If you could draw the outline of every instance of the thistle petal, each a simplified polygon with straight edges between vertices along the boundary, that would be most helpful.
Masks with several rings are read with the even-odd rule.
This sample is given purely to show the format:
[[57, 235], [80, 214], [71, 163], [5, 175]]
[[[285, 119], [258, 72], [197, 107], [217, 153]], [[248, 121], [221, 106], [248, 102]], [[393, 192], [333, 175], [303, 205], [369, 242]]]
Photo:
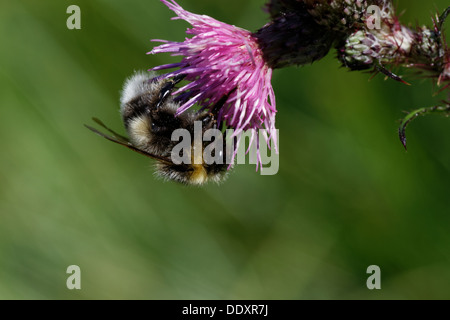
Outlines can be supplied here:
[[[268, 137], [274, 137], [276, 108], [275, 101], [275, 96], [271, 83], [272, 69], [265, 61], [257, 40], [251, 32], [216, 20], [208, 16], [195, 14], [185, 10], [173, 0], [160, 0], [168, 7], [178, 15], [173, 19], [182, 19], [193, 25], [186, 33], [194, 36], [182, 42], [175, 42], [160, 40], [163, 44], [154, 48], [149, 54], [164, 53], [169, 53], [173, 56], [184, 56], [180, 63], [158, 66], [151, 70], [162, 70], [172, 68], [179, 68], [175, 71], [161, 76], [167, 78], [179, 74], [185, 74], [190, 84], [178, 90], [175, 94], [182, 94], [187, 101], [179, 108], [178, 113], [184, 112], [195, 104], [211, 110], [222, 97], [228, 95], [228, 99], [218, 114], [218, 122], [237, 131], [256, 130], [265, 128], [268, 132]], [[272, 140], [275, 145], [277, 140]]]

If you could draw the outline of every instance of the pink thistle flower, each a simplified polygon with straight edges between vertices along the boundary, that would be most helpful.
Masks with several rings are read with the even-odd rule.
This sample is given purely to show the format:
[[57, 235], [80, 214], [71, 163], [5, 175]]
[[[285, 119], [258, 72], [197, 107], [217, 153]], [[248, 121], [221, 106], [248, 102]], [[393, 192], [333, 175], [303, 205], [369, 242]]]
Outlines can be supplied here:
[[[268, 145], [272, 139], [277, 153], [275, 120], [276, 110], [274, 92], [271, 83], [272, 69], [265, 61], [261, 50], [256, 39], [251, 32], [216, 20], [208, 16], [195, 14], [185, 10], [173, 0], [160, 0], [178, 15], [171, 19], [182, 19], [190, 23], [193, 27], [185, 32], [194, 36], [182, 42], [174, 42], [163, 40], [151, 40], [165, 43], [155, 48], [148, 54], [169, 53], [173, 56], [183, 56], [182, 62], [155, 67], [151, 70], [178, 69], [161, 77], [168, 78], [178, 75], [186, 75], [185, 80], [191, 82], [173, 93], [183, 102], [176, 114], [180, 114], [196, 104], [210, 111], [223, 96], [228, 96], [227, 100], [218, 113], [218, 123], [224, 123], [226, 127], [235, 129], [234, 136], [238, 136], [242, 132], [251, 129], [256, 129], [256, 139], [260, 129], [265, 128], [267, 132], [266, 140]], [[258, 149], [258, 160], [257, 169], [261, 162]]]

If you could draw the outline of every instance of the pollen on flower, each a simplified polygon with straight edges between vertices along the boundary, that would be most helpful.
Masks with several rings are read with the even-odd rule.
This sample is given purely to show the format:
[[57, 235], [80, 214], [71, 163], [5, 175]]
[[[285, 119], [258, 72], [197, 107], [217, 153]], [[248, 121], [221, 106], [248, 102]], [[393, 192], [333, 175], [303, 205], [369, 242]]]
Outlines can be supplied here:
[[268, 132], [268, 143], [272, 140], [277, 151], [275, 136], [275, 118], [276, 110], [274, 93], [271, 83], [272, 69], [266, 62], [255, 38], [251, 32], [219, 21], [208, 16], [195, 14], [185, 10], [173, 0], [160, 0], [178, 16], [172, 19], [183, 19], [193, 26], [185, 32], [192, 38], [188, 38], [183, 42], [175, 42], [163, 40], [152, 40], [164, 43], [151, 50], [148, 54], [169, 53], [173, 56], [183, 56], [181, 62], [173, 64], [163, 65], [152, 68], [154, 70], [176, 69], [162, 76], [168, 78], [183, 74], [189, 83], [173, 93], [182, 103], [176, 114], [184, 112], [195, 104], [201, 105], [204, 109], [211, 110], [224, 96], [228, 98], [217, 114], [219, 124], [223, 123], [227, 128], [235, 129], [235, 136], [246, 130], [265, 128]]

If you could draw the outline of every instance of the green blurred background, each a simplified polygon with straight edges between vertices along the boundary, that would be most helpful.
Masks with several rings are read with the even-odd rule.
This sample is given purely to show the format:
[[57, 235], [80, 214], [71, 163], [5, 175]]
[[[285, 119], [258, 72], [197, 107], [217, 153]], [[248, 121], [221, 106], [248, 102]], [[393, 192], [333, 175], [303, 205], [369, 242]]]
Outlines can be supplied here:
[[[277, 70], [272, 78], [278, 106], [277, 125], [280, 130], [280, 172], [274, 176], [260, 176], [251, 165], [238, 167], [224, 185], [190, 188], [155, 180], [148, 159], [98, 137], [83, 127], [95, 115], [114, 128], [123, 130], [118, 111], [119, 92], [125, 78], [134, 71], [178, 60], [165, 54], [146, 56], [154, 45], [150, 38], [184, 40], [187, 22], [168, 20], [175, 15], [157, 0], [30, 1], [3, 1], [0, 5], [0, 132], [2, 137], [0, 179], [0, 299], [339, 299], [387, 299], [450, 298], [450, 121], [433, 115], [416, 121], [408, 131], [409, 153], [404, 151], [397, 137], [398, 122], [404, 111], [431, 105], [441, 100], [428, 80], [417, 80], [409, 87], [379, 76], [369, 82], [369, 74], [348, 71], [340, 67], [332, 52], [327, 58], [310, 66]], [[178, 0], [184, 8], [251, 30], [256, 30], [269, 20], [262, 10], [263, 0]], [[431, 14], [446, 7], [449, 0], [411, 1], [398, 2], [399, 11], [406, 10], [401, 21], [429, 25]], [[66, 267], [74, 264], [82, 268], [82, 290], [69, 291], [66, 287]], [[366, 287], [368, 265], [380, 265], [382, 273], [382, 291], [369, 291]], [[68, 30], [66, 8], [73, 3], [81, 7], [82, 30]]]

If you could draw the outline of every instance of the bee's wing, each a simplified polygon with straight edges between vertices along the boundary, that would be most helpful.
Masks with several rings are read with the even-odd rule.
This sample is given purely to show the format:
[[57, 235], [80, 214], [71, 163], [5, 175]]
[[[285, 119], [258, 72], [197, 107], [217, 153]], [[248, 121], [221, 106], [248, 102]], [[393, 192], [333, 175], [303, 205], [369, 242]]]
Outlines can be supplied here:
[[128, 138], [116, 133], [112, 130], [105, 126], [99, 119], [93, 118], [94, 121], [113, 134], [112, 136], [105, 134], [90, 126], [86, 125], [84, 126], [98, 135], [108, 140], [116, 143], [126, 147], [138, 153], [148, 157], [162, 162], [169, 165], [173, 164], [170, 159], [149, 153], [134, 146], [129, 142]]

